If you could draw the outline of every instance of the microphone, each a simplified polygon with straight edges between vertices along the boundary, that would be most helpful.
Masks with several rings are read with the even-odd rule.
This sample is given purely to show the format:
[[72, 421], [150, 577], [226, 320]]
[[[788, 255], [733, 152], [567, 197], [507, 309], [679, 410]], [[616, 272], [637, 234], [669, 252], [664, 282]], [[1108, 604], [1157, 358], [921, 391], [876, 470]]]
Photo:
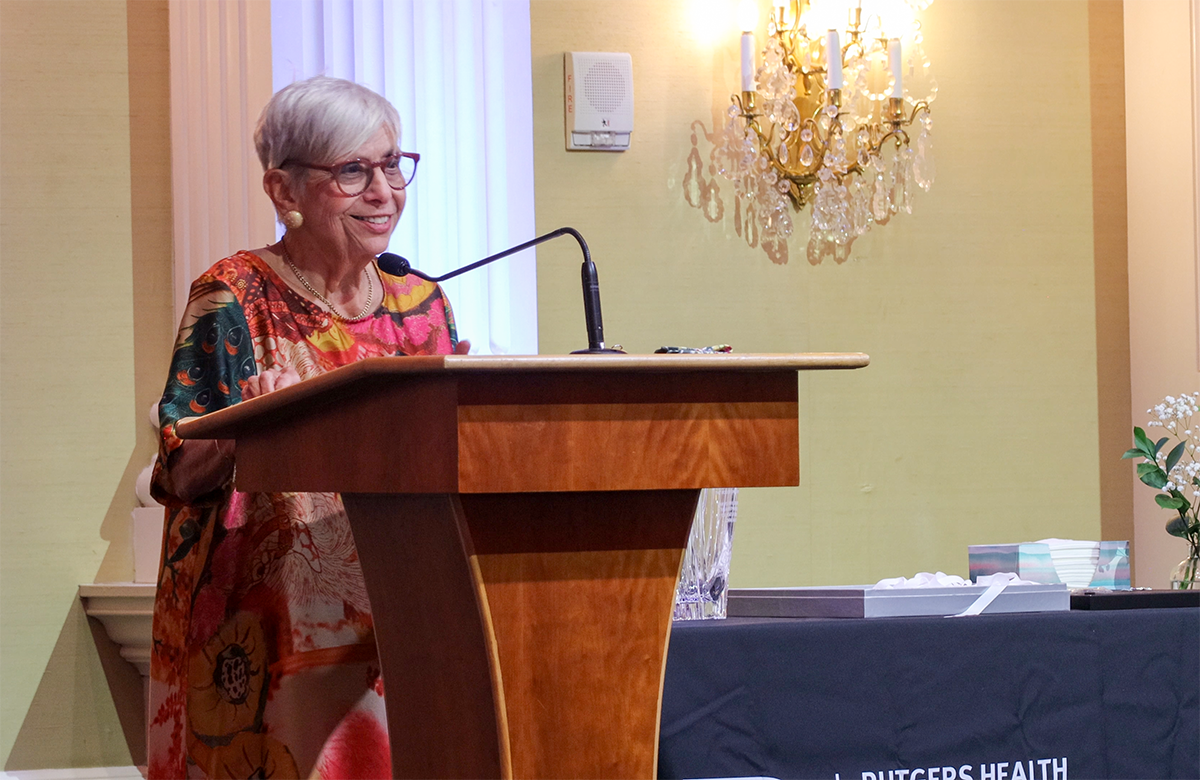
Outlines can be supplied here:
[[574, 351], [570, 354], [624, 354], [619, 350], [605, 348], [604, 342], [598, 276], [587, 245], [578, 231], [569, 227], [563, 227], [440, 276], [430, 276], [413, 268], [407, 259], [394, 253], [382, 253], [377, 259], [379, 269], [394, 276], [404, 276], [410, 273], [424, 280], [436, 283], [444, 281], [560, 236], [570, 235], [578, 242], [584, 257], [581, 272], [585, 317], [588, 339], [588, 349]]

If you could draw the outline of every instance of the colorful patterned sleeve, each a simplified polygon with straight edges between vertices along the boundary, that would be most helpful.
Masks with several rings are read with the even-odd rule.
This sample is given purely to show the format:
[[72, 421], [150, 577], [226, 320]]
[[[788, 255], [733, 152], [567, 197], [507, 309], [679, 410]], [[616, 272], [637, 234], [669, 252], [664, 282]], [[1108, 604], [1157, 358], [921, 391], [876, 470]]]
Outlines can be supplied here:
[[[183, 503], [175, 489], [171, 471], [173, 455], [183, 443], [174, 432], [176, 422], [182, 418], [200, 416], [240, 402], [242, 383], [257, 372], [253, 346], [245, 314], [235, 295], [226, 284], [207, 275], [194, 282], [176, 342], [168, 380], [159, 408], [161, 434], [160, 451], [152, 483], [152, 495], [166, 506], [178, 506]], [[196, 505], [216, 503], [226, 491], [221, 488], [187, 502]]]
[[457, 333], [455, 320], [449, 299], [439, 285], [438, 292], [444, 304], [447, 328], [450, 340], [450, 353], [453, 354], [457, 348], [459, 340]]

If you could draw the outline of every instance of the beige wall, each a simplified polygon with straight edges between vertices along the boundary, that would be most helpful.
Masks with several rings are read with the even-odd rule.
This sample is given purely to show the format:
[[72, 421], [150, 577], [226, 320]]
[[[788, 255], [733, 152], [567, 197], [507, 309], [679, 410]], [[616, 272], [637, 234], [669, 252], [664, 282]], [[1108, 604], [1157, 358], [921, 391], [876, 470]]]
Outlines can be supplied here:
[[[133, 479], [153, 453], [153, 435], [145, 421], [149, 406], [161, 391], [170, 342], [170, 218], [166, 72], [166, 3], [148, 0], [56, 2], [0, 1], [0, 125], [3, 135], [0, 181], [0, 300], [3, 372], [0, 393], [0, 495], [0, 762], [8, 769], [126, 764], [144, 744], [129, 706], [127, 670], [111, 664], [112, 650], [101, 633], [97, 642], [75, 596], [78, 583], [132, 579], [129, 513], [134, 504]], [[123, 682], [111, 691], [105, 668]]]
[[[1124, 11], [1126, 81], [1130, 86], [1125, 95], [1128, 140], [1129, 278], [1132, 413], [1135, 424], [1146, 426], [1147, 410], [1165, 396], [1200, 390], [1197, 337], [1197, 305], [1196, 188], [1197, 162], [1193, 158], [1197, 116], [1193, 79], [1200, 78], [1189, 48], [1194, 26], [1190, 13], [1200, 9], [1188, 0], [1127, 0]], [[1170, 569], [1187, 554], [1186, 542], [1166, 535], [1164, 526], [1170, 515], [1154, 503], [1154, 491], [1139, 484], [1135, 489], [1135, 575], [1140, 586], [1167, 587]]]
[[[607, 339], [642, 353], [663, 344], [704, 345], [726, 341], [742, 352], [861, 350], [872, 355], [871, 367], [855, 372], [802, 377], [802, 485], [797, 489], [743, 490], [731, 581], [738, 586], [865, 582], [925, 570], [967, 574], [967, 544], [1100, 535], [1098, 391], [1088, 3], [1080, 1], [938, 0], [924, 14], [927, 48], [942, 88], [935, 105], [937, 180], [931, 193], [917, 196], [914, 215], [899, 217], [858, 243], [845, 265], [806, 263], [807, 214], [791, 243], [790, 262], [779, 266], [735, 236], [730, 220], [712, 225], [684, 202], [681, 188], [694, 120], [711, 127], [737, 83], [737, 40], [732, 18], [714, 47], [690, 34], [698, 4], [537, 0], [532, 3], [537, 215], [539, 230], [573, 224], [588, 238], [602, 278]], [[636, 125], [631, 150], [620, 155], [563, 151], [562, 51], [629, 51], [634, 63]], [[573, 248], [539, 248], [539, 318], [543, 353], [578, 348], [583, 337]]]

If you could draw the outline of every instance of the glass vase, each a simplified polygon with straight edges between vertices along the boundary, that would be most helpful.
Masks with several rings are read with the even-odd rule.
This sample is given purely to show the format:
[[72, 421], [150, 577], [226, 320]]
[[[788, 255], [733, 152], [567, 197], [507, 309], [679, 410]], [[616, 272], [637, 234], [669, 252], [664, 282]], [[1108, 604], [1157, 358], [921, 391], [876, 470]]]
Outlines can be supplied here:
[[733, 529], [737, 511], [737, 488], [715, 488], [701, 490], [679, 576], [673, 619], [683, 620], [725, 618], [727, 604], [727, 587], [730, 564]]
[[1200, 590], [1200, 584], [1197, 580], [1200, 573], [1200, 545], [1190, 544], [1188, 557], [1179, 563], [1171, 573], [1170, 586], [1172, 590]]

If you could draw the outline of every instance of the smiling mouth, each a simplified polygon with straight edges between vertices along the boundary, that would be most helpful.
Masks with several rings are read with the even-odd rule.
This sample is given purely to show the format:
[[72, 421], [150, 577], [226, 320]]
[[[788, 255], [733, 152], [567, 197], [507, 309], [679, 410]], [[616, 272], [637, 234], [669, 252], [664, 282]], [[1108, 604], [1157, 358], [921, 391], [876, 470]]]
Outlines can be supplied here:
[[373, 224], [380, 225], [387, 224], [391, 217], [389, 216], [360, 216], [352, 215], [355, 219]]

